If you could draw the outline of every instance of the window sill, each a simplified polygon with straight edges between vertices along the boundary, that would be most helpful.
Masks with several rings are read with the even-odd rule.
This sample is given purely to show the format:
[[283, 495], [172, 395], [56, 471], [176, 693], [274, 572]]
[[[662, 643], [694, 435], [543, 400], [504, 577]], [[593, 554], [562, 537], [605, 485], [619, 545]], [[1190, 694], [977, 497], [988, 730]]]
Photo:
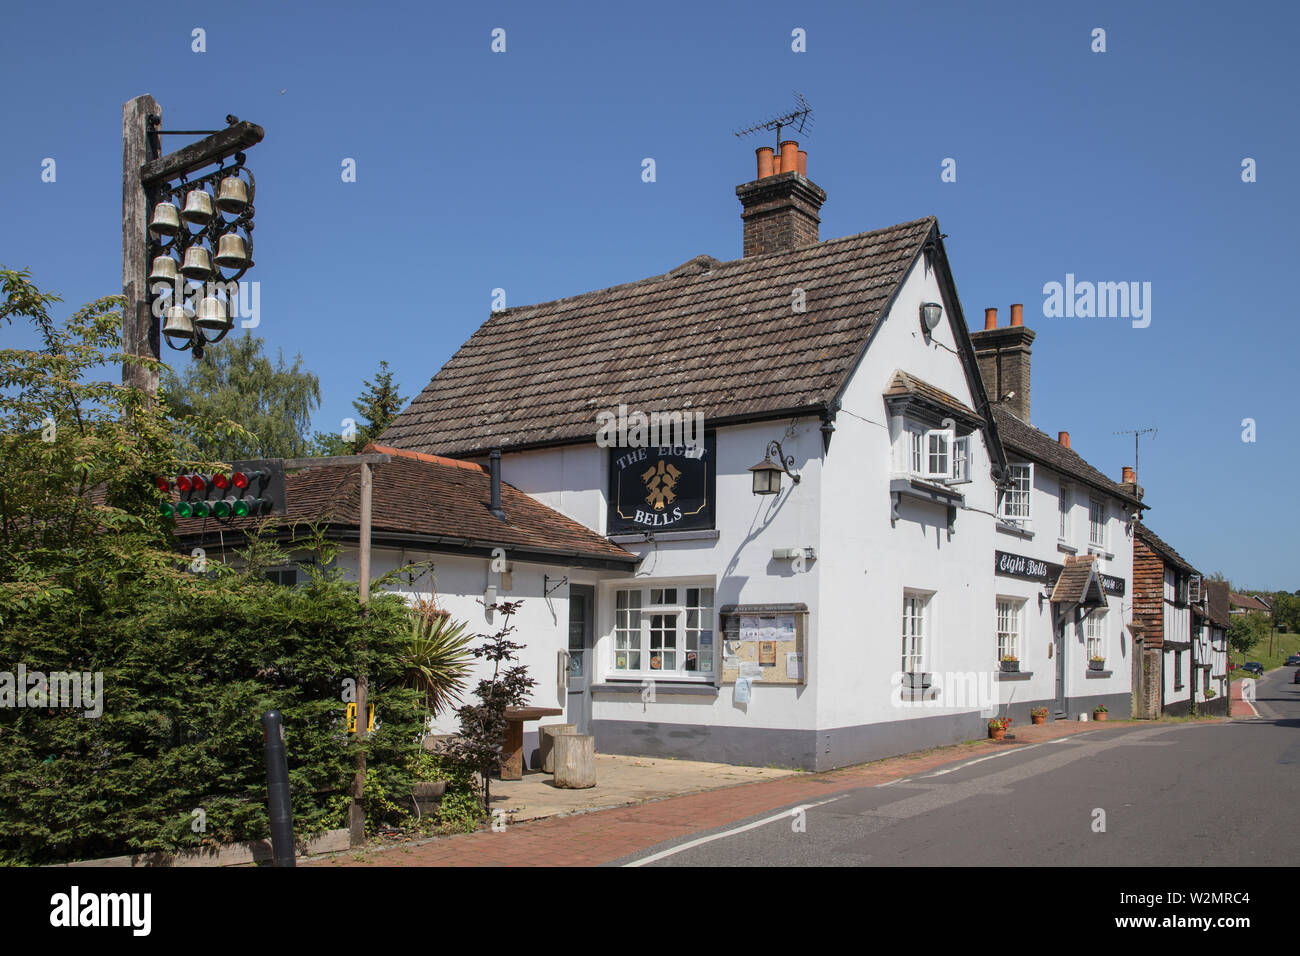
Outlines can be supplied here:
[[716, 530], [672, 531], [657, 534], [652, 532], [610, 535], [607, 540], [617, 544], [640, 543], [647, 543], [652, 540], [661, 541], [719, 540], [720, 531]]
[[1031, 541], [1034, 537], [1034, 532], [1025, 528], [1010, 524], [1000, 518], [995, 525], [997, 531], [1003, 533]]
[[717, 696], [720, 690], [716, 685], [702, 681], [675, 680], [671, 681], [657, 680], [650, 678], [645, 678], [634, 681], [609, 679], [604, 683], [593, 684], [590, 689], [593, 694], [640, 696], [646, 688], [640, 680], [648, 680], [656, 695], [703, 696]]
[[1085, 673], [1085, 677], [1089, 679], [1098, 679], [1111, 677], [1113, 674], [1113, 670], [1106, 670], [1098, 671], [1089, 669]]
[[1107, 561], [1114, 561], [1115, 555], [1101, 547], [1093, 544], [1089, 544], [1088, 549], [1089, 554], [1098, 556]]
[[1032, 679], [1033, 672], [1029, 671], [1024, 671], [1008, 672], [999, 670], [994, 672], [996, 681], [1020, 681]]
[[1077, 555], [1079, 549], [1070, 545], [1063, 539], [1058, 538], [1056, 547], [1058, 551], [1064, 553], [1072, 555]]

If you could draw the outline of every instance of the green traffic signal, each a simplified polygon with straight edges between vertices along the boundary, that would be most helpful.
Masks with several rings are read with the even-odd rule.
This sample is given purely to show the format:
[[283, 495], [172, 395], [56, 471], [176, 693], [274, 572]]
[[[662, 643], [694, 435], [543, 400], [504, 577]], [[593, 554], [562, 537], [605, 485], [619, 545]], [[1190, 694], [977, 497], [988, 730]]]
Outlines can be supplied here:
[[176, 505], [175, 512], [176, 516], [182, 518], [188, 518], [193, 516], [193, 512], [192, 505], [186, 501], [181, 501]]
[[231, 513], [231, 506], [229, 502], [225, 500], [214, 502], [212, 509], [214, 517], [228, 517]]
[[193, 517], [202, 518], [210, 516], [211, 510], [207, 502], [201, 500], [193, 503], [191, 511]]
[[164, 517], [175, 517], [175, 510], [173, 506], [170, 502], [161, 502], [159, 505], [159, 512]]
[[248, 516], [250, 508], [247, 501], [241, 498], [236, 500], [233, 506], [233, 514], [238, 517]]

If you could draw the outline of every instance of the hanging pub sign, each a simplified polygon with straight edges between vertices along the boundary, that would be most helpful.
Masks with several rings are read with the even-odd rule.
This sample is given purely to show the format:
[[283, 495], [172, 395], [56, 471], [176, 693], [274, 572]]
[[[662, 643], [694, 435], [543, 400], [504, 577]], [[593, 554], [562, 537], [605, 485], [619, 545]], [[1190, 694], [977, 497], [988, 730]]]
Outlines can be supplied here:
[[[1053, 584], [1063, 570], [1063, 565], [1047, 562], [1021, 555], [999, 551], [995, 551], [995, 570], [996, 574]], [[1103, 590], [1107, 596], [1124, 596], [1126, 592], [1126, 584], [1124, 579], [1102, 574], [1098, 574]]]
[[610, 449], [610, 484], [608, 534], [662, 531], [712, 529], [714, 525], [714, 499], [716, 480], [716, 436], [708, 433], [702, 443], [693, 447], [685, 446], [614, 447]]

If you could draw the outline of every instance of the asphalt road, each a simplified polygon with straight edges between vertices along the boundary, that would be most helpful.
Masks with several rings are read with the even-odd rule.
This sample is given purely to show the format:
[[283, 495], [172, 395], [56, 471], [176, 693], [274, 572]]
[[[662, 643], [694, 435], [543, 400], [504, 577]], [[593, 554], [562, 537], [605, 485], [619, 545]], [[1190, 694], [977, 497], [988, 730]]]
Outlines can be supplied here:
[[1256, 703], [1261, 718], [1215, 723], [1138, 724], [1100, 730], [952, 764], [907, 780], [830, 795], [829, 802], [774, 813], [658, 846], [614, 864], [658, 866], [1164, 866], [1295, 866], [1300, 859], [1300, 831], [1295, 822], [1300, 799], [1300, 685], [1291, 683], [1294, 668], [1282, 668], [1257, 681]]

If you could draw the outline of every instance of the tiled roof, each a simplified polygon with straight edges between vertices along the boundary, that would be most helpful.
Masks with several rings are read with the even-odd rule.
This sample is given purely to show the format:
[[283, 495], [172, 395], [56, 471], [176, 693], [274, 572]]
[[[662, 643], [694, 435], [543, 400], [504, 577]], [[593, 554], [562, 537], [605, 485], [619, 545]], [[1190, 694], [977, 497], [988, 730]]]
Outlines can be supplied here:
[[1105, 602], [1105, 594], [1096, 570], [1095, 555], [1067, 557], [1064, 566], [1053, 589], [1051, 601], [1055, 603], [1082, 604], [1088, 596], [1089, 585], [1092, 581], [1095, 601]]
[[[666, 275], [546, 303], [494, 312], [382, 435], [383, 444], [456, 456], [480, 456], [490, 449], [594, 439], [598, 411], [615, 411], [620, 402], [644, 412], [703, 411], [707, 421], [781, 414], [830, 404], [852, 370], [873, 328], [938, 222], [931, 217], [789, 251], [720, 263], [700, 256]], [[793, 290], [804, 290], [806, 310], [793, 311]]]
[[901, 370], [896, 370], [884, 395], [888, 397], [910, 395], [962, 417], [973, 423], [984, 424], [984, 419], [968, 406], [952, 395], [924, 381]]
[[1133, 505], [1141, 505], [1140, 500], [1084, 460], [1075, 452], [1036, 428], [1025, 423], [1004, 407], [993, 405], [993, 414], [1002, 443], [1009, 453], [1031, 459]]
[[[396, 457], [372, 468], [372, 534], [381, 539], [384, 532], [441, 539], [441, 543], [468, 547], [499, 546], [507, 549], [578, 556], [635, 565], [638, 557], [502, 481], [501, 493], [505, 522], [490, 514], [490, 477], [484, 469], [462, 463], [446, 464], [406, 457]], [[287, 522], [323, 522], [335, 527], [360, 528], [360, 467], [340, 464], [311, 468], [286, 475]], [[219, 529], [236, 530], [255, 525], [254, 519], [177, 519], [177, 535], [183, 538], [214, 533]]]
[[1230, 605], [1249, 610], [1266, 611], [1270, 610], [1267, 605], [1255, 597], [1250, 595], [1245, 595], [1232, 592], [1230, 595]]
[[1138, 522], [1135, 528], [1135, 534], [1153, 551], [1167, 562], [1174, 565], [1184, 571], [1193, 574], [1197, 573], [1195, 569], [1170, 546], [1142, 523]]
[[1209, 616], [1212, 622], [1226, 628], [1230, 622], [1230, 601], [1228, 584], [1224, 582], [1208, 581], [1204, 583], [1207, 590]]

